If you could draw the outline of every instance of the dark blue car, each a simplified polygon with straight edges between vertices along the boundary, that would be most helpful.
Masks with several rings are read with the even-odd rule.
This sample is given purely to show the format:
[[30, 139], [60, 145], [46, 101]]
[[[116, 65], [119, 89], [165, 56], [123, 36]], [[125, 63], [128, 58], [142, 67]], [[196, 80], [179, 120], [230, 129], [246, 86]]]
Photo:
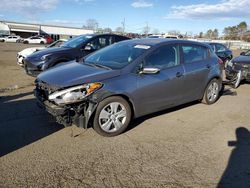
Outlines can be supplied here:
[[91, 125], [100, 134], [106, 136], [114, 136], [124, 132], [131, 120], [131, 119], [193, 101], [200, 100], [207, 104], [212, 104], [217, 101], [222, 85], [221, 71], [222, 67], [221, 61], [208, 45], [196, 42], [168, 39], [142, 39], [123, 41], [102, 49], [84, 58], [84, 61], [80, 63], [74, 62], [69, 62], [65, 64], [51, 69], [39, 75], [36, 81], [36, 85], [35, 94], [38, 100], [39, 105], [43, 107], [50, 113], [55, 116], [58, 122], [67, 126], [74, 124], [80, 127], [86, 128]]

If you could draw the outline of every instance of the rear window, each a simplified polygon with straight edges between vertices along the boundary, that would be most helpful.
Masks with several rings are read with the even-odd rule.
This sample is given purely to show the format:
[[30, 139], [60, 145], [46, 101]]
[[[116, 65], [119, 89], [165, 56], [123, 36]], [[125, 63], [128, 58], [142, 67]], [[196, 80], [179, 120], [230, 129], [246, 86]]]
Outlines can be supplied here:
[[190, 63], [197, 62], [208, 59], [209, 55], [208, 54], [208, 49], [205, 47], [197, 45], [183, 45], [182, 48], [183, 53], [183, 57], [184, 63]]

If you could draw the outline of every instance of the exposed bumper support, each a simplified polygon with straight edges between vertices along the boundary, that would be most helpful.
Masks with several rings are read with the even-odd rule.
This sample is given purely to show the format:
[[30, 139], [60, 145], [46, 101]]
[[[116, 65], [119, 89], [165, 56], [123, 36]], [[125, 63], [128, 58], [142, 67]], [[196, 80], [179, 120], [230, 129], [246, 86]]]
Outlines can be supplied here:
[[70, 126], [73, 124], [81, 128], [87, 129], [89, 124], [90, 119], [95, 110], [97, 106], [97, 103], [92, 102], [89, 100], [83, 101], [82, 103], [78, 104], [74, 104], [71, 106], [59, 106], [52, 103], [47, 100], [42, 99], [37, 93], [35, 89], [34, 91], [34, 95], [35, 95], [37, 99], [37, 103], [39, 107], [45, 110], [55, 117], [57, 122], [64, 125], [65, 127]]

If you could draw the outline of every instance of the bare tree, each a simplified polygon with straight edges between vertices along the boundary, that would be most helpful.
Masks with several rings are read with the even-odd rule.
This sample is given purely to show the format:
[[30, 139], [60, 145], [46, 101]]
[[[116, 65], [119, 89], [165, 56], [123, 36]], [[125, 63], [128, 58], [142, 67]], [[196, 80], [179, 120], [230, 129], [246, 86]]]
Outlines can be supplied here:
[[115, 32], [120, 34], [123, 33], [123, 28], [121, 27], [117, 27], [115, 31], [117, 31]]
[[169, 35], [173, 35], [177, 36], [180, 35], [180, 31], [176, 30], [171, 30], [167, 32]]
[[150, 31], [150, 26], [149, 28], [148, 23], [143, 29], [143, 35], [144, 33], [147, 37]]
[[112, 33], [112, 29], [110, 28], [104, 28], [103, 31], [105, 33]]
[[99, 25], [97, 21], [98, 20], [93, 19], [89, 19], [87, 20], [85, 25], [83, 25], [83, 28], [87, 29], [91, 29], [92, 30], [97, 31]]

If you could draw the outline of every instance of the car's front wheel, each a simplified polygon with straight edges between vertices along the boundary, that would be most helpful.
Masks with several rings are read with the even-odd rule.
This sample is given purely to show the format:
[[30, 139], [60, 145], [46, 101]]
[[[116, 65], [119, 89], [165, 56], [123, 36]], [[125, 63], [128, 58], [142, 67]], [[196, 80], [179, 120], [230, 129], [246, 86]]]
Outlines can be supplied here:
[[131, 118], [131, 110], [130, 106], [126, 100], [121, 97], [117, 96], [113, 96], [115, 97], [111, 97], [107, 98], [100, 102], [98, 106], [94, 117], [93, 126], [96, 132], [103, 136], [116, 136], [122, 133], [128, 126], [130, 122]]
[[202, 101], [204, 103], [209, 105], [214, 103], [218, 100], [220, 93], [221, 84], [219, 80], [218, 79], [214, 79], [212, 80], [211, 80], [207, 86], [206, 91], [205, 89], [204, 95]]

